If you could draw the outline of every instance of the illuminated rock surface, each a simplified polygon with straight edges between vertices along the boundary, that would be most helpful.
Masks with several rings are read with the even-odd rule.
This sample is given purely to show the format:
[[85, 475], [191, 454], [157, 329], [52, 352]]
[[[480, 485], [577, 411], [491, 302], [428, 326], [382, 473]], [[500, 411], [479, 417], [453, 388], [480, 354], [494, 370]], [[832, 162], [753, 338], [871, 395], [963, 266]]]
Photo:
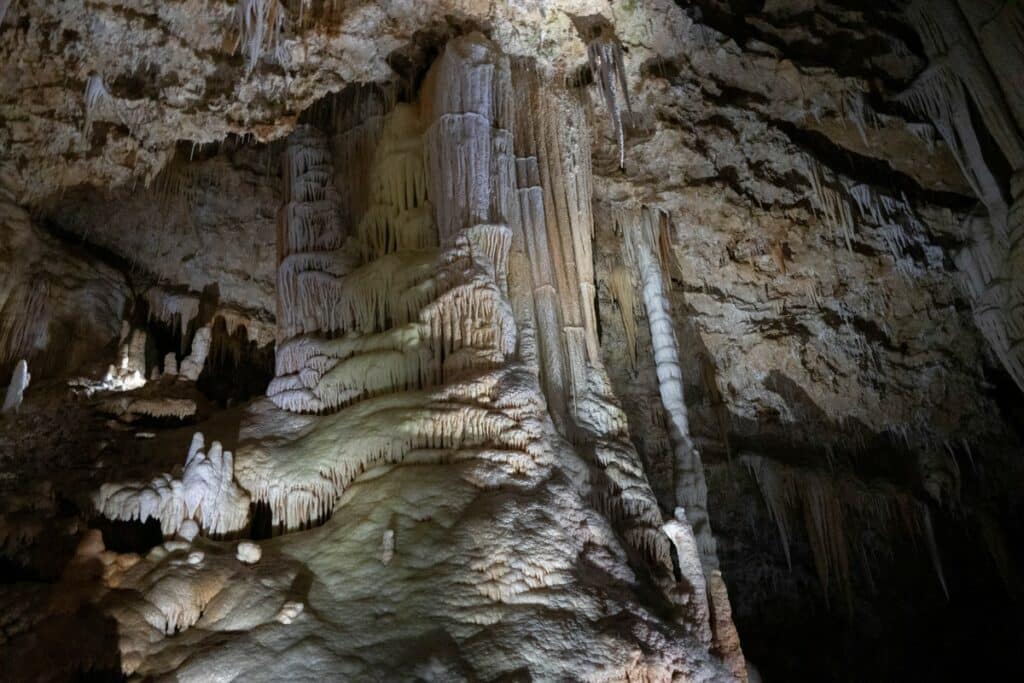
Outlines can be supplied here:
[[170, 2], [0, 0], [0, 377], [9, 378], [0, 428], [0, 680], [428, 680], [818, 681], [1018, 679], [1019, 585], [1024, 367], [1024, 101], [1012, 75], [1024, 55], [1024, 9], [1012, 2], [807, 0], [652, 2], [193, 0]]

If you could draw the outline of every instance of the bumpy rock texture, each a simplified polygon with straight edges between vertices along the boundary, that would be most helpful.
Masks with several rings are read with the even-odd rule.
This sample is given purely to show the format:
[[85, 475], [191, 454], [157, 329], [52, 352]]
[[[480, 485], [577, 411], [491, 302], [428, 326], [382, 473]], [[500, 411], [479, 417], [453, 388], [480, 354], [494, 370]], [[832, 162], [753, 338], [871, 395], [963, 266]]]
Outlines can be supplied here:
[[[87, 671], [134, 677], [391, 680], [757, 680], [949, 680], [1018, 678], [1022, 460], [1024, 103], [1015, 77], [1024, 54], [1024, 9], [1015, 3], [810, 0], [341, 2], [333, 0], [17, 1], [0, 4], [0, 374], [22, 400], [0, 418], [1, 678], [57, 680]], [[39, 654], [68, 641], [82, 644], [61, 662]]]

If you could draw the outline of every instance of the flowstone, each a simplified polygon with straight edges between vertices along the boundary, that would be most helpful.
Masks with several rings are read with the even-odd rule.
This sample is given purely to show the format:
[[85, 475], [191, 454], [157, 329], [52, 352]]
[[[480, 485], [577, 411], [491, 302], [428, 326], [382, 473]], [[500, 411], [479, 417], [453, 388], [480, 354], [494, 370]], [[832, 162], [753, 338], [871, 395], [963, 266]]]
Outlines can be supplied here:
[[[181, 482], [168, 476], [148, 484], [103, 487], [97, 507], [116, 518], [158, 517], [166, 533], [180, 532], [192, 519], [208, 534], [243, 532], [261, 515], [275, 537], [236, 551], [245, 569], [229, 565], [221, 553], [165, 547], [118, 582], [141, 596], [180, 594], [183, 604], [161, 610], [156, 629], [185, 631], [173, 639], [125, 634], [125, 670], [145, 677], [176, 667], [175, 676], [188, 681], [214, 669], [262, 681], [288, 676], [471, 679], [528, 673], [532, 678], [746, 680], [738, 644], [719, 660], [732, 622], [707, 608], [712, 597], [690, 523], [684, 515], [665, 526], [600, 363], [594, 308], [589, 174], [573, 168], [574, 159], [589, 158], [587, 122], [580, 104], [550, 95], [534, 71], [512, 63], [482, 35], [453, 38], [427, 74], [417, 102], [394, 104], [382, 99], [362, 105], [374, 125], [346, 124], [341, 136], [302, 123], [284, 151], [285, 203], [280, 215], [276, 378], [244, 415], [235, 458], [215, 444], [205, 456], [194, 443]], [[363, 178], [370, 192], [365, 203], [335, 189], [339, 153]], [[210, 613], [242, 615], [251, 603], [257, 630], [228, 632], [210, 620]], [[284, 587], [281, 578], [297, 563], [305, 574], [306, 596]], [[257, 594], [274, 612], [255, 606], [246, 587], [259, 580]], [[672, 554], [697, 573], [675, 577]], [[512, 96], [515, 82], [530, 96], [521, 103]], [[218, 647], [196, 649], [216, 630]], [[185, 583], [167, 593], [170, 577]]]

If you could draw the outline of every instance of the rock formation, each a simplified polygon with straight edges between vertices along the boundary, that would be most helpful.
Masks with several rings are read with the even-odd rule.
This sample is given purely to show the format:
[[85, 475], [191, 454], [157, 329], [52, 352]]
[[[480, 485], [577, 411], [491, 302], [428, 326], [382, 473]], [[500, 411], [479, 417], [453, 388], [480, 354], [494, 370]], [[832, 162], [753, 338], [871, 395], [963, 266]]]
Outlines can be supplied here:
[[11, 376], [0, 424], [0, 679], [488, 680], [957, 680], [1018, 678], [1021, 474], [1024, 374], [1024, 103], [1014, 69], [1024, 55], [1024, 8], [994, 0], [535, 2], [220, 0], [165, 3], [0, 1], [0, 375]]
[[1, 413], [17, 412], [23, 400], [24, 391], [28, 386], [30, 382], [31, 376], [28, 371], [27, 361], [21, 360], [16, 365], [11, 377], [11, 381], [7, 387]]

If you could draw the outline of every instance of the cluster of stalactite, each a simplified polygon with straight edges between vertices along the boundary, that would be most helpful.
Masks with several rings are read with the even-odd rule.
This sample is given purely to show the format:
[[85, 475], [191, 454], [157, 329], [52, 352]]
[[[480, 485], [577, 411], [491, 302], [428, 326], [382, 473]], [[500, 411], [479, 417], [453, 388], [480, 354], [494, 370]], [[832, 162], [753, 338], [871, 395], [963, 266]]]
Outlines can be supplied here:
[[[916, 0], [907, 7], [907, 15], [921, 39], [931, 63], [900, 100], [930, 119], [952, 151], [969, 183], [987, 211], [987, 220], [970, 220], [967, 247], [956, 257], [957, 264], [964, 276], [965, 289], [973, 304], [975, 319], [993, 350], [1020, 388], [1024, 391], [1024, 97], [1019, 81], [1019, 66], [1024, 58], [1024, 9], [1019, 4], [985, 0], [978, 2], [963, 0]], [[1010, 169], [1010, 178], [1004, 177], [982, 140], [987, 132]]]
[[926, 549], [938, 582], [948, 594], [927, 505], [908, 494], [880, 484], [868, 485], [846, 476], [783, 465], [758, 456], [744, 455], [741, 460], [753, 475], [772, 519], [776, 525], [787, 562], [791, 565], [791, 545], [796, 527], [802, 517], [817, 573], [827, 601], [831, 592], [839, 594], [849, 610], [853, 602], [852, 565], [859, 559], [869, 580], [873, 564], [866, 541], [847, 533], [847, 520], [855, 519], [874, 533], [897, 542], [903, 537]]

